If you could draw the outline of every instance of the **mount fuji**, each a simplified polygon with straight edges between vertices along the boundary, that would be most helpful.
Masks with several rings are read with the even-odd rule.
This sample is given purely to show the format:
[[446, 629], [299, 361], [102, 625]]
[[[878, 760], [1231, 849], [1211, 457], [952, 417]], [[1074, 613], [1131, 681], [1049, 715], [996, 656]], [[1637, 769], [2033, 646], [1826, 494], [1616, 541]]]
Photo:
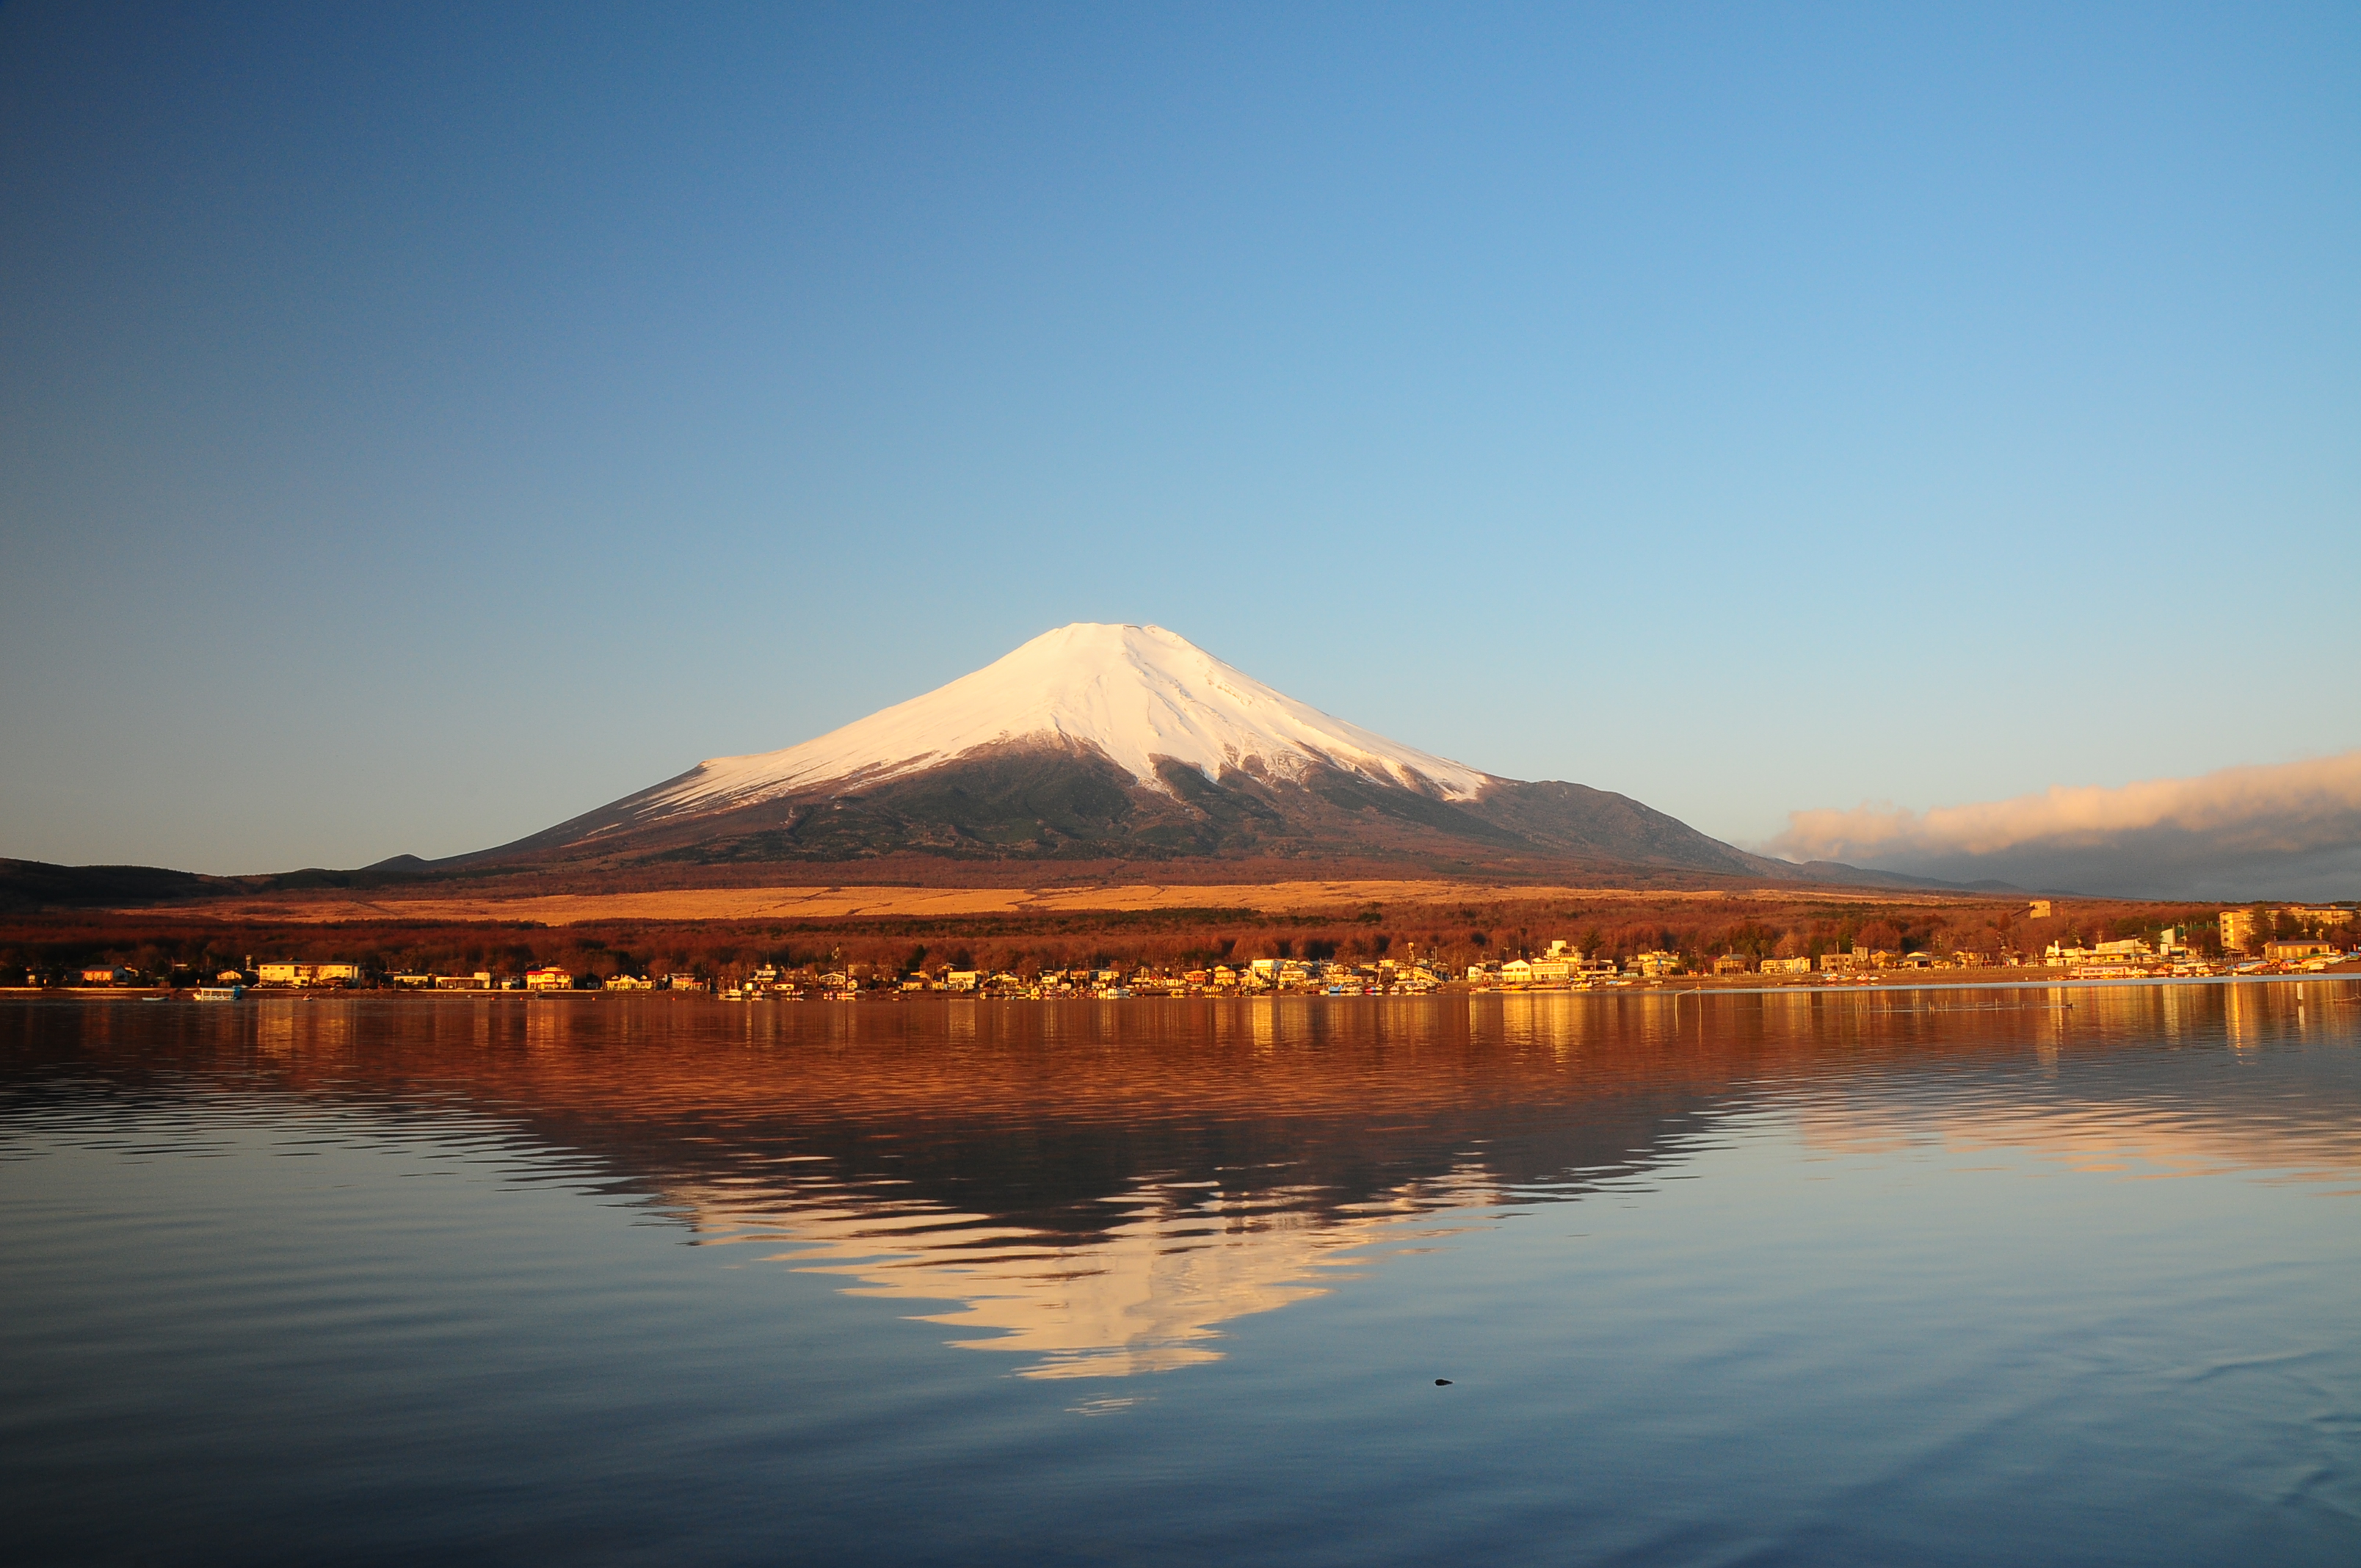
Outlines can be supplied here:
[[436, 863], [437, 869], [571, 865], [610, 869], [860, 861], [888, 856], [978, 861], [1273, 860], [1412, 864], [1439, 872], [1527, 866], [1603, 875], [1672, 872], [1753, 880], [1866, 880], [1745, 853], [1628, 797], [1568, 783], [1519, 783], [1393, 740], [1290, 697], [1160, 627], [1079, 623], [1044, 633], [984, 668], [829, 733], [780, 751], [708, 760], [675, 777], [511, 844]]

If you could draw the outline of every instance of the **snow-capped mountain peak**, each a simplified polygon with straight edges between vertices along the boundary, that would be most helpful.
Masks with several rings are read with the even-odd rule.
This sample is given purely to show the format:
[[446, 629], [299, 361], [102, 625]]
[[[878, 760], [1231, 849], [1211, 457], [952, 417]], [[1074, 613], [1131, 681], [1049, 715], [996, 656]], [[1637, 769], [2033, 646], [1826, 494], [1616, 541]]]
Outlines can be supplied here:
[[1448, 800], [1474, 800], [1494, 781], [1478, 770], [1405, 746], [1293, 700], [1159, 626], [1075, 623], [1040, 635], [982, 670], [800, 745], [771, 752], [708, 760], [648, 802], [659, 813], [720, 809], [838, 784], [861, 787], [928, 770], [983, 746], [1029, 740], [1064, 741], [1097, 751], [1148, 789], [1166, 790], [1154, 760], [1170, 758], [1217, 780], [1226, 768], [1295, 780], [1323, 765]]

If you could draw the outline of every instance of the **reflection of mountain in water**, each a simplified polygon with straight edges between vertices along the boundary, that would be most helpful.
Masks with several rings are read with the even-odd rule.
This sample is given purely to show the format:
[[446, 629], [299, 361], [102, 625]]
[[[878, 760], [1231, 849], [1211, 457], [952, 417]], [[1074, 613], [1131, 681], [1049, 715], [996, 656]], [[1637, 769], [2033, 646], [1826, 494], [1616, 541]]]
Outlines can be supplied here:
[[[843, 1273], [860, 1294], [956, 1306], [931, 1315], [967, 1345], [1022, 1354], [1031, 1376], [1123, 1375], [1210, 1358], [1222, 1324], [1325, 1289], [1341, 1268], [1465, 1223], [1497, 1201], [1576, 1198], [1604, 1183], [1628, 1183], [1765, 1114], [1834, 1149], [1911, 1140], [2034, 1146], [2066, 1157], [2346, 1174], [2361, 1168], [2361, 1124], [2347, 1080], [2288, 1045], [2356, 1039], [2361, 987], [2330, 983], [1723, 996], [1624, 995], [1098, 1003], [724, 1004], [642, 1000], [274, 1001], [236, 1009], [19, 1009], [18, 1044], [71, 1032], [76, 1068], [99, 1067], [115, 1087], [230, 1086], [369, 1106], [450, 1106], [510, 1125], [572, 1179], [588, 1165], [677, 1216], [703, 1245], [752, 1245], [796, 1266]], [[2202, 1053], [2213, 1070], [2158, 1069], [2157, 1051]]]

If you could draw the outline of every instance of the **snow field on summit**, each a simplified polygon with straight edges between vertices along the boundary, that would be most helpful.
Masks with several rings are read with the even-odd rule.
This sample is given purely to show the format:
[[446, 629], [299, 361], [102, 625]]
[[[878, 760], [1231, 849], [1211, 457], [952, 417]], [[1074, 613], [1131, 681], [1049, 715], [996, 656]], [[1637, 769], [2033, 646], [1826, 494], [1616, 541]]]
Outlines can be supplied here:
[[1217, 779], [1225, 768], [1299, 781], [1323, 764], [1450, 801], [1476, 800], [1495, 780], [1480, 771], [1393, 741], [1287, 696], [1159, 627], [1076, 623], [1042, 634], [979, 671], [809, 741], [776, 751], [708, 760], [651, 803], [659, 814], [727, 809], [830, 784], [868, 785], [925, 771], [984, 746], [1029, 740], [1062, 741], [1097, 751], [1148, 788], [1170, 794], [1155, 762], [1168, 757]]

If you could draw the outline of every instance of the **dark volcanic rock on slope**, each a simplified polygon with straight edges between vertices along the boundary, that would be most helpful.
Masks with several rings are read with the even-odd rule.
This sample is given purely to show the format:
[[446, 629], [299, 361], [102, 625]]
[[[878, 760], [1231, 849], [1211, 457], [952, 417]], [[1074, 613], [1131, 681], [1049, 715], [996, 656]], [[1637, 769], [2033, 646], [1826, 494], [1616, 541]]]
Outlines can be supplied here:
[[663, 785], [520, 841], [455, 863], [565, 863], [591, 858], [612, 864], [856, 861], [911, 850], [957, 860], [1355, 859], [1450, 869], [1532, 861], [1597, 869], [1669, 869], [1718, 876], [1792, 878], [1796, 869], [1739, 851], [1627, 796], [1569, 784], [1498, 781], [1476, 800], [1455, 802], [1335, 768], [1312, 766], [1297, 778], [1271, 779], [1234, 768], [1214, 778], [1173, 759], [1158, 759], [1159, 790], [1143, 784], [1093, 749], [1074, 743], [1009, 742], [873, 785], [793, 793], [749, 805], [686, 815], [662, 810]]

